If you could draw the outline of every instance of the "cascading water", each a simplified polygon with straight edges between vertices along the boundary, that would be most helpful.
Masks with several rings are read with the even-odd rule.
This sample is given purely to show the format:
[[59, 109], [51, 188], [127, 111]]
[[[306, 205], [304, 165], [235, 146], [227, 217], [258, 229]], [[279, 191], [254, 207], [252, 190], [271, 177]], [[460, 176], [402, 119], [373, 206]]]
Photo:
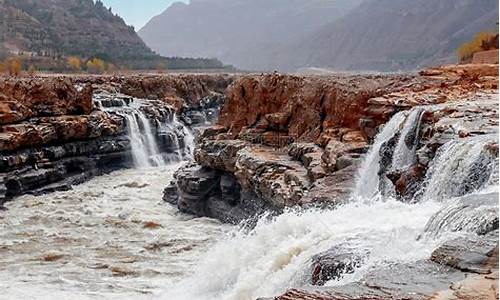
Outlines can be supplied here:
[[405, 121], [402, 129], [397, 143], [395, 147], [391, 165], [393, 169], [403, 169], [408, 167], [414, 164], [416, 160], [415, 152], [418, 145], [418, 137], [420, 133], [420, 127], [423, 114], [425, 111], [422, 107], [417, 107], [411, 111]]
[[[194, 150], [194, 137], [188, 128], [183, 124], [177, 120], [174, 110], [169, 107], [154, 106], [156, 117], [148, 118], [146, 113], [146, 109], [152, 109], [145, 100], [128, 98], [120, 95], [97, 94], [94, 100], [99, 107], [106, 112], [119, 115], [126, 121], [127, 131], [131, 144], [133, 160], [136, 167], [141, 168], [156, 167], [163, 166], [168, 163], [173, 163], [192, 158], [192, 154]], [[168, 136], [167, 143], [174, 154], [173, 156], [160, 150], [158, 143], [158, 136]]]
[[137, 118], [137, 114], [131, 113], [125, 113], [120, 115], [127, 120], [127, 129], [130, 141], [131, 141], [132, 152], [135, 165], [138, 167], [150, 167], [151, 165], [149, 159], [149, 151], [147, 146], [144, 140]]
[[380, 150], [383, 144], [385, 143], [395, 135], [405, 120], [408, 112], [399, 112], [383, 127], [382, 131], [378, 134], [372, 147], [368, 153], [363, 163], [358, 172], [358, 177], [354, 195], [355, 198], [370, 199], [376, 195], [379, 190], [379, 182], [380, 182], [378, 174], [380, 169]]
[[425, 185], [426, 186], [423, 199], [443, 200], [448, 198], [461, 196], [481, 189], [488, 185], [496, 185], [498, 182], [498, 158], [494, 156], [488, 146], [494, 144], [498, 144], [498, 136], [495, 134], [475, 137], [462, 140], [456, 140], [449, 142], [441, 147], [432, 163], [428, 173]]
[[[414, 164], [416, 160], [416, 150], [418, 145], [420, 132], [420, 125], [425, 109], [421, 107], [417, 107], [408, 112], [405, 111], [397, 113], [384, 127], [381, 132], [377, 137], [358, 173], [358, 178], [353, 197], [359, 199], [372, 199], [375, 195], [386, 196], [393, 192], [392, 184], [385, 176], [381, 176], [383, 172], [403, 170]], [[382, 160], [381, 153], [387, 151], [390, 153], [384, 153], [385, 160]], [[395, 147], [390, 145], [395, 139]]]
[[[218, 243], [201, 261], [192, 276], [165, 289], [158, 299], [248, 300], [278, 295], [290, 288], [307, 288], [311, 283], [310, 265], [313, 256], [337, 246], [347, 246], [351, 249], [360, 249], [363, 254], [362, 263], [352, 273], [343, 275], [340, 279], [327, 282], [329, 286], [342, 285], [360, 280], [370, 271], [390, 266], [395, 263], [412, 263], [429, 258], [434, 249], [445, 241], [458, 235], [455, 231], [483, 230], [481, 223], [498, 224], [497, 212], [486, 204], [480, 206], [480, 214], [471, 213], [463, 203], [456, 208], [442, 210], [445, 203], [427, 196], [418, 203], [403, 203], [379, 191], [381, 178], [381, 149], [390, 141], [396, 141], [390, 168], [396, 170], [405, 168], [415, 162], [415, 152], [419, 144], [420, 125], [424, 109], [416, 108], [409, 112], [400, 112], [389, 121], [378, 135], [360, 170], [352, 202], [331, 210], [288, 211], [274, 218], [262, 217], [252, 230], [240, 229], [227, 239]], [[490, 168], [488, 172], [478, 173], [469, 180], [475, 188], [466, 188], [463, 193], [456, 193], [449, 184], [443, 184], [443, 180], [449, 180], [450, 172], [459, 172], [457, 185], [467, 185], [467, 168], [491, 166], [492, 161], [482, 149], [488, 144], [471, 140], [458, 142], [444, 146], [433, 165], [428, 185], [432, 192], [445, 197], [459, 196], [483, 188], [488, 184], [479, 184], [484, 177], [490, 185], [498, 186], [498, 173]], [[470, 143], [468, 159], [472, 162], [463, 164], [466, 151], [451, 148], [467, 148]], [[372, 199], [372, 201], [359, 201], [359, 199]]]

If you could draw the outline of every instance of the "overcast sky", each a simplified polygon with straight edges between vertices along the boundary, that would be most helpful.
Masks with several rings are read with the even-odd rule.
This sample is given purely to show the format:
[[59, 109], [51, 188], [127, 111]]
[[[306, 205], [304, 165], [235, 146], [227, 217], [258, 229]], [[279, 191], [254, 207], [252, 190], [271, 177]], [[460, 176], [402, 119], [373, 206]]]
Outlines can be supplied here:
[[[137, 31], [144, 26], [152, 17], [158, 15], [174, 2], [178, 2], [180, 0], [102, 0], [108, 8], [111, 6], [114, 13], [118, 13], [121, 17], [125, 19], [126, 23], [134, 26]], [[182, 2], [187, 2], [187, 0], [182, 0]]]

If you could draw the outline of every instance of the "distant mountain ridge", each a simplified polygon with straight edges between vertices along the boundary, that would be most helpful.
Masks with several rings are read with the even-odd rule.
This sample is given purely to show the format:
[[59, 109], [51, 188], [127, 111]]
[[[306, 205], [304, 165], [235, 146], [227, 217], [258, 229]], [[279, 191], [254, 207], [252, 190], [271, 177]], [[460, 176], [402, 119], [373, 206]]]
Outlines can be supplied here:
[[169, 56], [216, 57], [226, 63], [233, 64], [244, 69], [259, 69], [266, 68], [271, 62], [270, 50], [279, 48], [282, 44], [289, 44], [314, 32], [330, 22], [342, 16], [359, 4], [363, 0], [192, 0], [189, 4], [175, 3], [160, 15], [154, 18], [138, 32], [145, 42], [153, 49], [162, 55]]
[[277, 64], [298, 67], [309, 66], [328, 67], [347, 70], [374, 70], [391, 71], [416, 69], [438, 64], [445, 64], [457, 62], [456, 52], [459, 46], [470, 39], [478, 32], [495, 30], [498, 19], [498, 0], [367, 0], [344, 17], [327, 25], [312, 35], [292, 45], [286, 45], [294, 51], [288, 56], [276, 57]]
[[278, 70], [292, 71], [306, 67], [331, 68], [341, 70], [378, 70], [383, 71], [410, 70], [431, 65], [456, 61], [455, 52], [459, 45], [471, 38], [478, 31], [495, 29], [498, 18], [498, 0], [359, 0], [355, 1], [339, 0], [192, 0], [190, 4], [176, 3], [160, 15], [152, 19], [139, 33], [148, 46], [164, 55], [177, 55], [217, 57], [223, 61], [244, 69], [257, 70]]
[[97, 56], [110, 59], [141, 58], [154, 57], [155, 53], [149, 49], [137, 35], [133, 27], [128, 26], [119, 16], [115, 15], [99, 1], [95, 3], [91, 0], [1, 0], [0, 5], [1, 12], [0, 23], [2, 24], [0, 38], [9, 50], [25, 50], [39, 53], [89, 56]]
[[126, 65], [132, 68], [153, 68], [157, 65], [164, 62], [169, 67], [179, 67], [195, 65], [201, 68], [205, 65], [209, 67], [222, 67], [221, 63], [215, 60], [199, 60], [174, 58], [168, 59], [161, 57], [150, 49], [141, 39], [132, 27], [127, 25], [123, 19], [104, 6], [101, 1], [85, 0], [0, 0], [0, 52], [3, 52], [3, 56], [29, 53], [42, 57], [52, 57], [79, 56], [86, 59], [96, 57], [121, 65]]

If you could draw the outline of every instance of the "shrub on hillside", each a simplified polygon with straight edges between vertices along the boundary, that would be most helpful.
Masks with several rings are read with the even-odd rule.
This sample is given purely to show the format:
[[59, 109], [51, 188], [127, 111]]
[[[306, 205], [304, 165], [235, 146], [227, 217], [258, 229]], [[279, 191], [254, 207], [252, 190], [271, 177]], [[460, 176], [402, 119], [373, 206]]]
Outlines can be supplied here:
[[81, 61], [79, 57], [75, 56], [71, 56], [67, 58], [67, 63], [69, 67], [70, 67], [72, 71], [77, 72], [81, 71], [82, 66], [81, 65]]
[[8, 58], [3, 64], [4, 66], [3, 68], [6, 73], [11, 76], [18, 76], [21, 74], [23, 63], [21, 59], [16, 57], [12, 58]]
[[106, 63], [102, 60], [97, 58], [93, 58], [86, 63], [87, 71], [94, 74], [102, 74], [106, 69]]
[[[458, 57], [461, 62], [466, 62], [471, 61], [474, 54], [478, 52], [483, 51], [494, 49], [498, 49], [498, 35], [490, 32], [480, 32], [475, 35], [473, 39], [461, 45], [457, 51]], [[497, 41], [495, 46], [495, 40]]]

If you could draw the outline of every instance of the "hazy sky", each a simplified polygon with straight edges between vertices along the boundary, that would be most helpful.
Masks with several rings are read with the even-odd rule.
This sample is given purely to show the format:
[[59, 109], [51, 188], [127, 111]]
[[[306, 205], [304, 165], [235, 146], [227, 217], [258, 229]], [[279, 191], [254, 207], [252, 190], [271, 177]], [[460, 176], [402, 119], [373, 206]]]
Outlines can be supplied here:
[[[180, 0], [102, 0], [107, 7], [112, 7], [113, 12], [118, 14], [125, 19], [126, 23], [134, 26], [137, 31], [144, 26], [152, 17], [158, 15], [174, 2], [178, 2]], [[187, 0], [182, 0], [182, 2], [187, 2]]]

